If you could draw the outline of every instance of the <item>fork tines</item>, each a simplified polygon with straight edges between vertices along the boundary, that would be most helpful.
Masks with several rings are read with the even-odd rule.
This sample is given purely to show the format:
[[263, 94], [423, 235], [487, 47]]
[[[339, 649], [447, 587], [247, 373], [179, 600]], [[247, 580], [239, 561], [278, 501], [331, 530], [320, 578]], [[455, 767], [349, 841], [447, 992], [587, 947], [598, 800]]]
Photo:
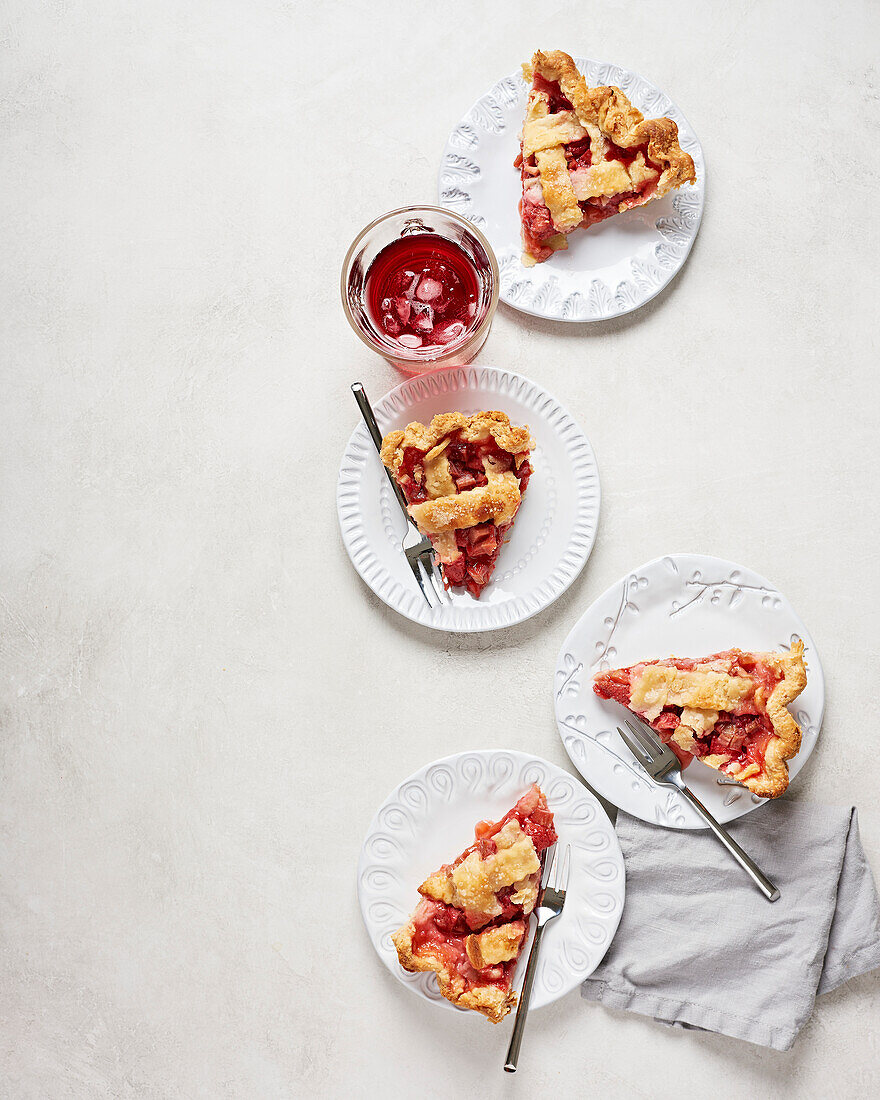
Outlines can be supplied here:
[[627, 728], [635, 737], [643, 749], [652, 759], [663, 751], [662, 743], [658, 743], [653, 737], [648, 735], [640, 725], [629, 720], [626, 720], [625, 724]]
[[617, 731], [636, 759], [649, 774], [656, 779], [674, 769], [680, 767], [674, 753], [658, 738], [654, 732], [640, 723], [626, 720], [625, 724], [630, 733], [626, 733], [621, 727], [617, 727]]
[[[447, 602], [446, 590], [437, 569], [431, 560], [429, 555], [421, 555], [419, 559], [419, 564], [428, 577], [439, 602], [442, 605]], [[426, 563], [425, 559], [427, 556], [429, 560]]]
[[558, 858], [558, 842], [553, 847], [553, 855], [548, 869], [543, 877], [543, 895], [542, 902], [552, 907], [563, 905], [567, 888], [570, 872], [571, 858], [571, 846], [567, 844], [564, 851], [563, 858], [560, 865]]
[[419, 537], [419, 533], [413, 528], [409, 528], [404, 539], [403, 552], [417, 583], [428, 606], [433, 609], [437, 607], [446, 605], [449, 601], [439, 567], [435, 565], [434, 549], [425, 536]]

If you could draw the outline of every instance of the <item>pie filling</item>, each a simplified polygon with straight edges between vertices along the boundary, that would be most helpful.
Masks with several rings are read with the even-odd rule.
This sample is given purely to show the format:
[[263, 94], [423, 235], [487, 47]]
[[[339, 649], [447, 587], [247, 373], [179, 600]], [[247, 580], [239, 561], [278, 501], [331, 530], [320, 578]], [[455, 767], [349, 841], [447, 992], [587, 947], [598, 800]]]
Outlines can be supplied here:
[[[525, 933], [525, 923], [521, 920], [517, 921], [519, 940], [514, 957], [477, 969], [472, 964], [467, 952], [467, 942], [471, 934], [460, 911], [441, 902], [425, 899], [420, 903], [412, 918], [415, 928], [412, 951], [416, 955], [430, 955], [441, 960], [446, 971], [462, 979], [466, 987], [472, 989], [478, 986], [494, 985], [510, 988], [519, 953], [519, 945]], [[504, 923], [513, 923], [512, 919]]]
[[[766, 703], [774, 689], [784, 678], [782, 673], [755, 656], [737, 651], [727, 651], [699, 661], [685, 658], [670, 658], [661, 662], [649, 662], [597, 674], [593, 689], [600, 697], [621, 703], [648, 723], [674, 752], [684, 768], [696, 757], [736, 779], [750, 778], [765, 772], [765, 757], [768, 744], [777, 735], [766, 709]], [[694, 707], [682, 696], [682, 685], [688, 682], [699, 690], [725, 690], [731, 701], [728, 708]], [[684, 674], [693, 673], [700, 679], [665, 675], [666, 694], [656, 673], [657, 669], [675, 670]]]
[[[511, 515], [506, 522], [497, 523], [490, 520], [468, 527], [428, 533], [438, 552], [446, 587], [463, 586], [477, 599], [491, 577], [503, 541], [513, 522]], [[459, 494], [488, 485], [490, 471], [494, 478], [509, 472], [515, 477], [521, 498], [532, 473], [527, 453], [515, 455], [501, 448], [491, 434], [477, 440], [465, 440], [460, 430], [449, 434], [441, 445], [454, 491]], [[409, 445], [404, 448], [402, 461], [396, 476], [409, 504], [416, 505], [435, 498], [426, 469], [426, 459], [438, 458], [436, 446], [429, 453]]]
[[403, 966], [409, 969], [420, 969], [418, 960], [429, 960], [425, 968], [437, 971], [442, 993], [456, 1004], [476, 991], [495, 988], [499, 1007], [485, 1013], [492, 1019], [501, 1018], [512, 1004], [510, 986], [526, 934], [528, 918], [537, 902], [540, 876], [539, 854], [556, 841], [553, 816], [540, 789], [533, 785], [499, 822], [480, 821], [475, 829], [475, 841], [451, 864], [444, 865], [418, 888], [423, 896], [410, 921], [406, 955], [396, 940], [405, 929], [394, 935]]

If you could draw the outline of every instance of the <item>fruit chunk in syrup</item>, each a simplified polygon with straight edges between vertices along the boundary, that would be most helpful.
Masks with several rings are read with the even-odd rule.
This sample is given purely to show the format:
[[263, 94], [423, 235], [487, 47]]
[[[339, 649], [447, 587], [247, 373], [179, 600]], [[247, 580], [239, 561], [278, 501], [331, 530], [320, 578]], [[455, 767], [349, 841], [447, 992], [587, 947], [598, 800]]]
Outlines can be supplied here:
[[403, 347], [410, 349], [448, 345], [462, 338], [475, 323], [480, 291], [479, 279], [473, 263], [459, 247], [445, 238], [432, 234], [420, 234], [395, 241], [380, 252], [369, 269], [366, 282], [367, 302], [374, 321], [379, 329]]

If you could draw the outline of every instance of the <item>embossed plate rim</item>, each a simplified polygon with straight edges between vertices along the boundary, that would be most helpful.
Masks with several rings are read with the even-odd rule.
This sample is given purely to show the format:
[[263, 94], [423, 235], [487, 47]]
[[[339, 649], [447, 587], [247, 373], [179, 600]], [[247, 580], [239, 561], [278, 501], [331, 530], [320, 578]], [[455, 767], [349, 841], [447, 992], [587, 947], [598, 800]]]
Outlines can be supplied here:
[[[603, 958], [616, 932], [625, 901], [625, 867], [615, 830], [600, 803], [575, 775], [540, 757], [517, 750], [479, 749], [452, 754], [427, 764], [398, 784], [377, 810], [366, 833], [357, 868], [358, 897], [364, 923], [377, 954], [396, 978], [422, 997], [451, 1010], [455, 1007], [440, 996], [433, 974], [410, 974], [401, 968], [389, 934], [406, 920], [418, 901], [417, 888], [421, 879], [470, 844], [477, 821], [502, 815], [527, 788], [531, 770], [542, 769], [547, 778], [540, 780], [556, 817], [560, 839], [572, 843], [573, 864], [566, 909], [547, 929], [530, 1007], [539, 1008], [563, 996], [590, 975]], [[384, 821], [397, 820], [399, 833], [406, 827], [413, 851], [410, 868], [397, 883], [398, 894], [391, 894], [389, 881], [402, 861], [391, 856], [383, 861], [368, 851], [369, 845], [392, 848], [396, 839]], [[418, 852], [424, 850], [424, 824], [443, 809], [445, 817], [455, 817], [455, 827], [444, 827], [432, 842], [436, 851], [419, 859]], [[444, 768], [454, 774], [454, 782], [447, 788], [430, 785], [428, 776]], [[492, 761], [502, 757], [511, 759], [511, 772], [499, 777]], [[468, 779], [463, 768], [473, 761], [480, 761], [481, 773]], [[514, 985], [519, 990], [524, 973], [526, 950], [521, 957]], [[402, 792], [423, 800], [419, 817]], [[569, 819], [569, 814], [582, 811], [591, 815], [584, 824]], [[560, 784], [569, 790], [567, 798], [551, 792]], [[572, 953], [581, 952], [582, 965], [571, 964]], [[589, 924], [596, 939], [590, 941], [585, 930]], [[374, 915], [388, 907], [384, 918]], [[396, 904], [385, 899], [396, 896]]]
[[[576, 56], [577, 65], [593, 84], [613, 84], [621, 87], [647, 116], [668, 115], [678, 123], [682, 145], [693, 158], [697, 169], [697, 183], [667, 195], [650, 206], [626, 212], [628, 236], [636, 223], [643, 231], [633, 235], [633, 249], [628, 258], [629, 276], [620, 278], [620, 271], [627, 258], [622, 256], [613, 263], [585, 264], [572, 270], [553, 260], [526, 269], [520, 262], [519, 222], [514, 202], [496, 186], [477, 209], [470, 208], [480, 201], [481, 141], [485, 155], [509, 161], [511, 174], [523, 117], [527, 87], [518, 71], [500, 79], [470, 109], [451, 132], [443, 154], [438, 175], [439, 203], [470, 219], [487, 234], [496, 252], [501, 273], [500, 297], [508, 306], [533, 316], [581, 324], [624, 316], [646, 304], [666, 288], [684, 266], [700, 228], [705, 204], [706, 167], [704, 154], [697, 135], [678, 106], [654, 82], [623, 66]], [[486, 201], [504, 203], [504, 232], [491, 224], [494, 216]], [[590, 230], [590, 234], [618, 232], [611, 219]], [[576, 234], [571, 249], [585, 259], [591, 255], [587, 244], [580, 248]], [[511, 147], [494, 148], [497, 139], [511, 129]]]
[[515, 372], [488, 365], [472, 364], [463, 367], [432, 371], [405, 380], [373, 404], [381, 431], [405, 425], [419, 406], [428, 405], [432, 414], [454, 408], [467, 412], [496, 408], [529, 423], [537, 445], [533, 453], [533, 474], [519, 515], [499, 558], [495, 574], [479, 601], [458, 590], [442, 608], [428, 608], [398, 547], [405, 525], [364, 424], [356, 426], [342, 457], [337, 488], [337, 508], [344, 545], [360, 577], [385, 604], [412, 621], [436, 630], [465, 633], [499, 629], [524, 621], [551, 605], [579, 575], [595, 544], [601, 501], [598, 467], [590, 441], [569, 411], [541, 385]]
[[[804, 733], [801, 752], [788, 763], [793, 783], [814, 749], [821, 728], [825, 702], [824, 673], [814, 639], [783, 593], [754, 569], [712, 555], [675, 553], [657, 557], [627, 572], [596, 599], [574, 625], [561, 647], [554, 672], [554, 708], [560, 737], [572, 763], [597, 792], [624, 811], [653, 824], [682, 829], [703, 829], [705, 824], [674, 790], [653, 784], [612, 730], [626, 714], [618, 705], [597, 698], [591, 688], [592, 671], [604, 666], [623, 666], [642, 658], [674, 654], [694, 657], [734, 646], [778, 648], [796, 635], [803, 638], [808, 669], [807, 687], [790, 707]], [[732, 821], [766, 803], [697, 761], [684, 772], [687, 782], [720, 822]], [[622, 656], [610, 647], [622, 622], [649, 634], [657, 629], [645, 616], [658, 615], [665, 610], [658, 641], [650, 636]], [[660, 607], [649, 588], [652, 575], [661, 586], [680, 585], [683, 595]], [[683, 631], [702, 649], [684, 653], [673, 639]], [[765, 615], [779, 613], [782, 617], [769, 623]], [[635, 593], [649, 593], [649, 603]], [[673, 618], [679, 620], [674, 629], [668, 624]], [[703, 577], [721, 577], [704, 583]]]

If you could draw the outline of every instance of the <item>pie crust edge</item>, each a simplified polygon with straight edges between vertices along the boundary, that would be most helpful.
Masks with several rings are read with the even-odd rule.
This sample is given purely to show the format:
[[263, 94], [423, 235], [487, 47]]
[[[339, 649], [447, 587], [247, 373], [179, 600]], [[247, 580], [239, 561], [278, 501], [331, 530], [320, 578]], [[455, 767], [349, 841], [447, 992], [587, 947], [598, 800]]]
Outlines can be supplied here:
[[792, 758], [799, 752], [802, 741], [802, 734], [799, 726], [786, 707], [802, 692], [807, 682], [805, 662], [803, 658], [804, 644], [799, 638], [791, 647], [787, 654], [773, 653], [762, 653], [756, 654], [767, 664], [778, 669], [784, 677], [771, 693], [767, 701], [766, 709], [777, 737], [768, 742], [764, 758], [765, 764], [763, 773], [745, 780], [743, 784], [753, 793], [761, 797], [775, 798], [783, 793], [789, 785], [789, 776], [787, 760]]
[[536, 446], [527, 426], [519, 427], [512, 424], [506, 414], [497, 410], [481, 412], [470, 416], [455, 411], [435, 415], [428, 426], [418, 422], [411, 422], [405, 429], [392, 431], [383, 438], [381, 450], [381, 460], [386, 467], [396, 474], [403, 460], [404, 452], [407, 447], [414, 447], [427, 453], [447, 436], [459, 429], [466, 440], [475, 440], [491, 434], [500, 448], [516, 456], [530, 450]]
[[453, 1004], [479, 1012], [495, 1023], [499, 1023], [517, 1003], [517, 995], [512, 989], [508, 992], [494, 985], [485, 985], [465, 989], [464, 979], [460, 979], [461, 985], [445, 978], [446, 968], [443, 962], [430, 955], [415, 955], [411, 949], [415, 928], [414, 921], [410, 920], [391, 935], [401, 966], [409, 972], [436, 972], [441, 994]]
[[617, 145], [625, 148], [646, 143], [652, 160], [665, 166], [652, 199], [659, 198], [669, 190], [697, 179], [693, 159], [679, 145], [677, 124], [668, 117], [648, 119], [634, 106], [622, 90], [615, 86], [589, 87], [571, 56], [560, 50], [546, 52], [536, 51], [530, 63], [524, 66], [526, 73], [535, 69], [547, 80], [557, 82], [573, 106], [580, 121], [593, 123]]

